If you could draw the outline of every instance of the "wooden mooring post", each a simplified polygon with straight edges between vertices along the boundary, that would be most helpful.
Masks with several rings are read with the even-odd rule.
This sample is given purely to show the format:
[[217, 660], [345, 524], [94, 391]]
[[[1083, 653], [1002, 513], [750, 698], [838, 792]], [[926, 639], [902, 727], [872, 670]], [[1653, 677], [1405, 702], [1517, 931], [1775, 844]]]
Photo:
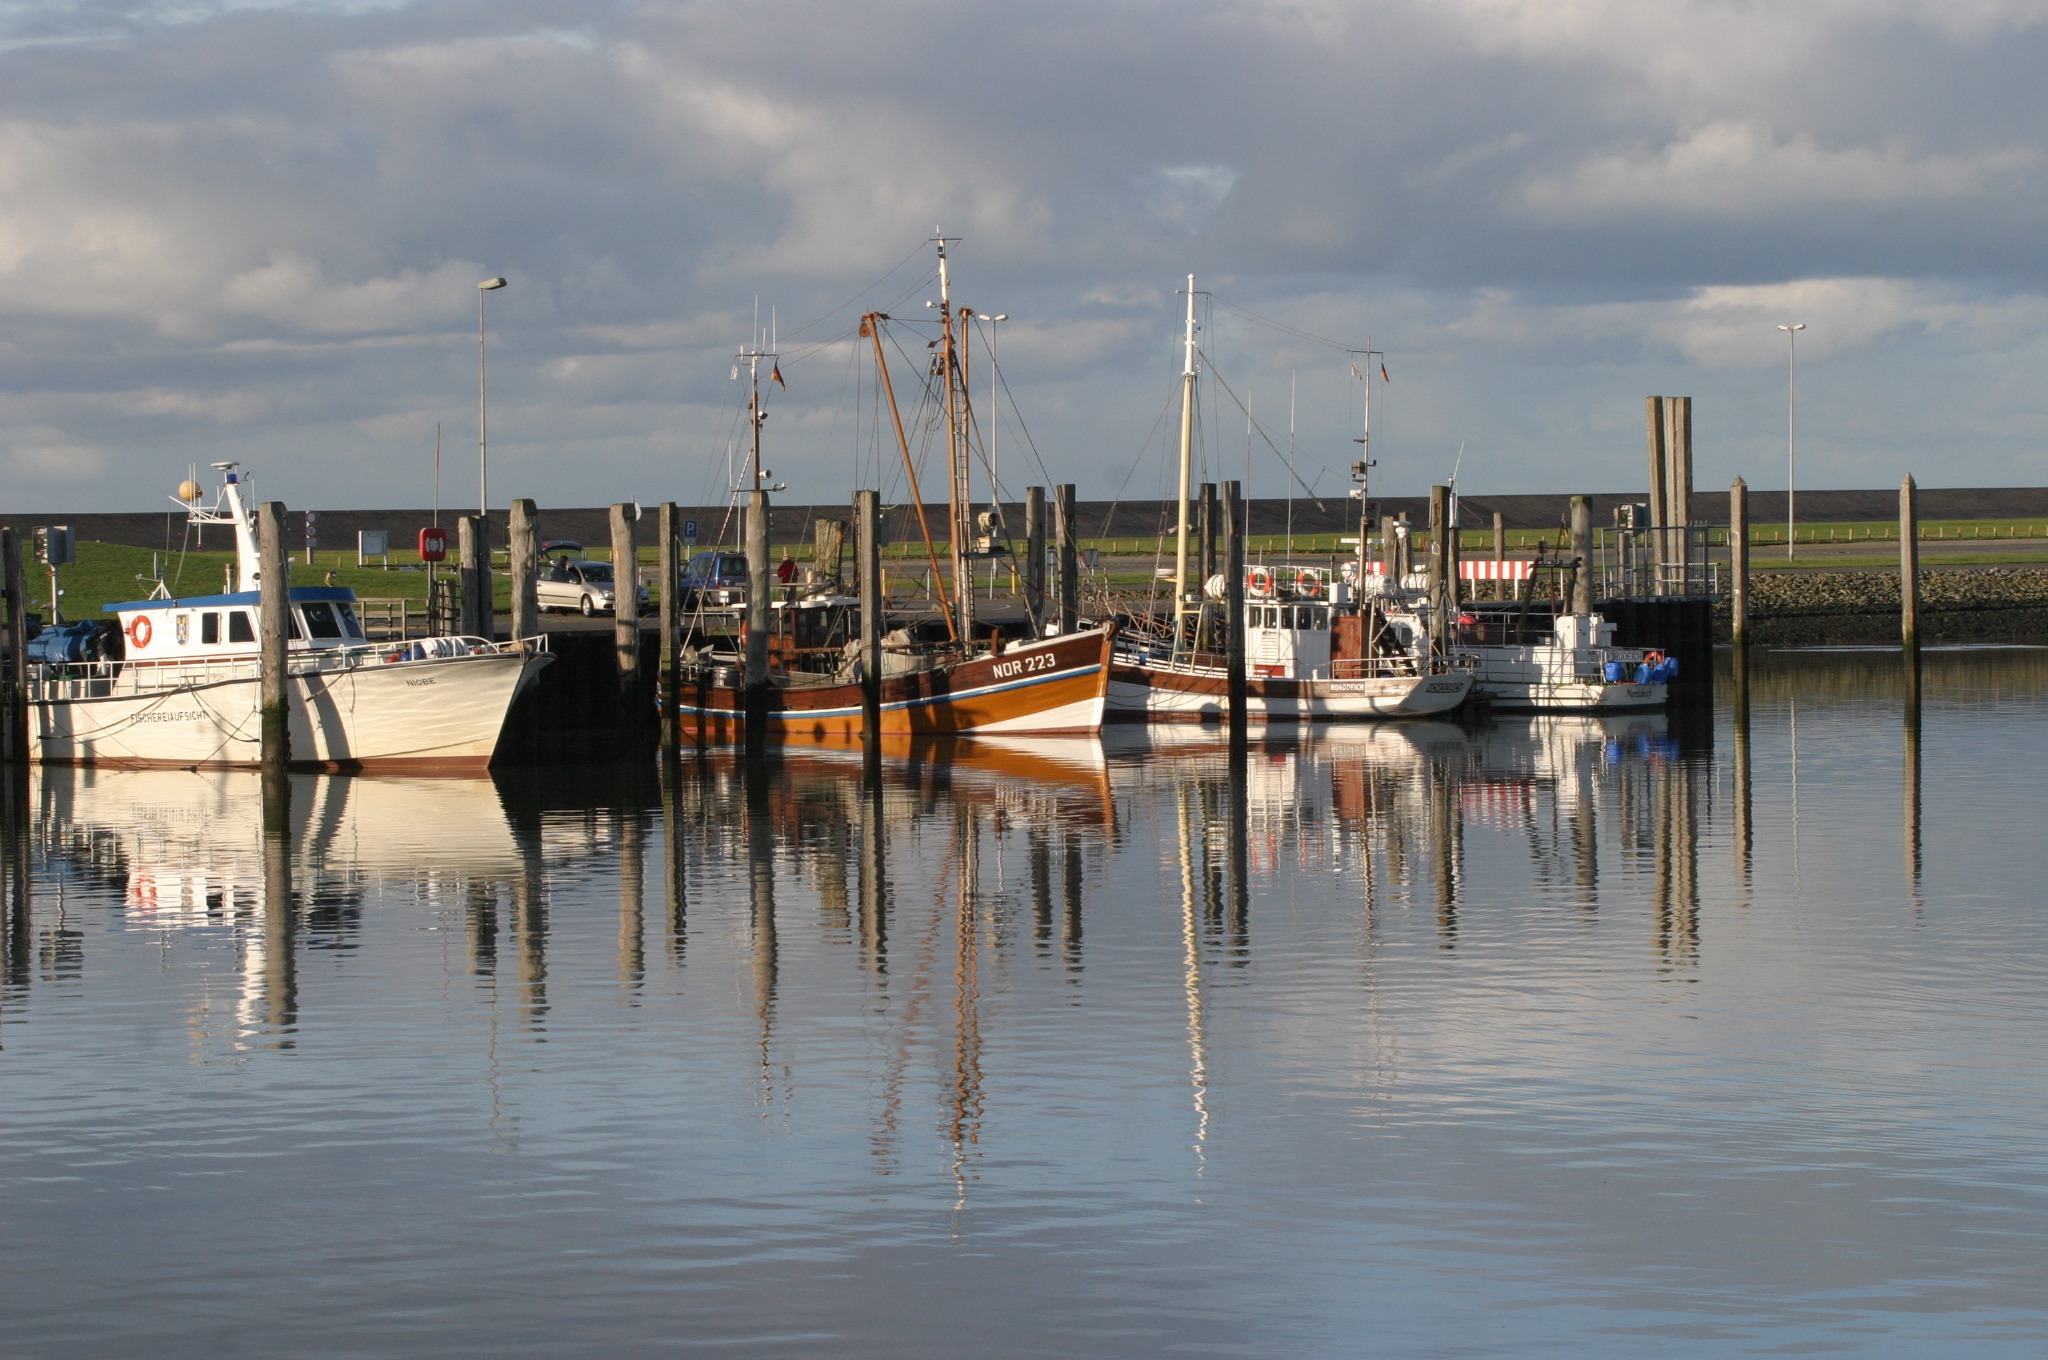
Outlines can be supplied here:
[[1075, 484], [1061, 484], [1056, 491], [1056, 523], [1059, 548], [1059, 634], [1073, 633], [1079, 624], [1078, 532]]
[[769, 560], [769, 504], [766, 492], [758, 489], [750, 492], [745, 525], [745, 550], [748, 574], [743, 680], [747, 751], [756, 756], [765, 751], [767, 711], [770, 698], [769, 664], [771, 616], [770, 610], [771, 572]]
[[530, 499], [517, 499], [511, 502], [508, 521], [508, 556], [510, 575], [510, 636], [514, 641], [535, 636], [539, 631], [537, 596], [538, 544], [538, 519], [536, 503]]
[[1448, 561], [1448, 526], [1449, 488], [1444, 485], [1433, 485], [1430, 491], [1428, 569], [1428, 597], [1431, 603], [1430, 632], [1433, 653], [1440, 657], [1448, 649], [1450, 588], [1447, 583], [1447, 573], [1456, 570]]
[[1495, 565], [1492, 598], [1499, 600], [1505, 598], [1507, 590], [1504, 564], [1506, 559], [1505, 530], [1505, 517], [1503, 512], [1495, 511], [1492, 515], [1492, 537], [1493, 557]]
[[287, 552], [284, 544], [285, 504], [273, 501], [260, 504], [258, 516], [259, 588], [260, 729], [265, 833], [272, 836], [288, 834], [289, 802], [285, 772], [291, 759], [287, 657], [290, 608]]
[[673, 753], [679, 741], [676, 714], [680, 668], [680, 639], [681, 617], [679, 588], [682, 566], [679, 535], [678, 508], [674, 502], [663, 502], [659, 511], [660, 550], [659, 555], [660, 590], [659, 609], [660, 642], [658, 652], [659, 711], [662, 731], [661, 744], [664, 752]]
[[1750, 565], [1747, 490], [1746, 481], [1738, 476], [1731, 485], [1729, 539], [1730, 565], [1731, 640], [1738, 668], [1746, 666], [1749, 637], [1749, 575]]
[[[860, 647], [864, 735], [872, 739], [880, 734], [880, 703], [883, 672], [882, 638], [886, 627], [886, 608], [881, 579], [881, 523], [879, 490], [863, 489], [855, 492], [857, 573], [859, 580], [860, 614]], [[1042, 493], [1036, 502], [1042, 510]], [[1040, 573], [1043, 568], [1041, 542]]]
[[1043, 637], [1047, 620], [1045, 607], [1047, 530], [1045, 490], [1038, 486], [1026, 487], [1025, 512], [1025, 531], [1027, 546], [1027, 559], [1024, 577], [1025, 607], [1035, 636]]
[[614, 596], [614, 660], [621, 702], [633, 704], [638, 693], [640, 678], [640, 648], [638, 599], [639, 581], [636, 524], [638, 507], [630, 502], [611, 505], [609, 518]]
[[1226, 631], [1226, 679], [1228, 714], [1234, 738], [1244, 732], [1246, 721], [1246, 651], [1244, 641], [1245, 527], [1246, 509], [1240, 483], [1232, 481], [1224, 483], [1221, 509], [1224, 552]]
[[5, 733], [0, 738], [0, 747], [7, 761], [26, 763], [30, 753], [26, 673], [26, 591], [22, 557], [22, 546], [17, 530], [0, 527], [0, 591], [4, 591], [5, 620], [10, 648], [4, 677]]
[[1917, 538], [1917, 488], [1914, 478], [1909, 474], [1901, 481], [1899, 498], [1900, 584], [1901, 606], [1901, 642], [1910, 659], [1917, 657], [1919, 646], [1919, 581]]
[[488, 520], [482, 516], [462, 516], [459, 520], [459, 571], [460, 589], [458, 635], [490, 638], [494, 628], [489, 561]]
[[1594, 596], [1591, 523], [1592, 497], [1584, 495], [1575, 495], [1570, 500], [1568, 524], [1571, 543], [1570, 548], [1574, 561], [1569, 609], [1574, 613], [1591, 613]]

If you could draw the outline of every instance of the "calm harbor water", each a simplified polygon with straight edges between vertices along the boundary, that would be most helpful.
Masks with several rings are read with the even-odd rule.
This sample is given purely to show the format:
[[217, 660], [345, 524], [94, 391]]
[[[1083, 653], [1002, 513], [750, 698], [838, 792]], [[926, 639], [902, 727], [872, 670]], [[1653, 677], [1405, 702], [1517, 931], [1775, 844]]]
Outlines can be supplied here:
[[288, 838], [266, 844], [253, 775], [39, 770], [7, 845], [0, 981], [0, 1355], [378, 1354], [1261, 1355], [1819, 1352], [2038, 1354], [2048, 1347], [2048, 1001], [2039, 772], [2048, 751], [2048, 651], [1932, 652], [1911, 724], [1895, 652], [1779, 653], [1758, 658], [1744, 717], [1725, 683], [1711, 715], [1359, 727], [1252, 745], [1238, 762], [1212, 733], [893, 751], [871, 777], [854, 753], [788, 752], [757, 778], [730, 760], [481, 781], [294, 778]]

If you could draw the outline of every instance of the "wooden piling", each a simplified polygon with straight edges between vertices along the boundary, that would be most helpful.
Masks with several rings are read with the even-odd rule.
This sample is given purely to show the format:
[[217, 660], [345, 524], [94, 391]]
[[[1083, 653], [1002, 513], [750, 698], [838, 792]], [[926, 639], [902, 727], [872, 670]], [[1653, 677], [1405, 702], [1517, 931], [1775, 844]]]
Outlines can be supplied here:
[[1745, 480], [1738, 476], [1731, 485], [1729, 540], [1731, 583], [1731, 640], [1736, 652], [1736, 666], [1746, 666], [1746, 650], [1749, 639], [1749, 572], [1750, 566], [1747, 491]]
[[537, 601], [538, 539], [538, 520], [536, 503], [530, 499], [515, 499], [510, 506], [508, 524], [508, 553], [510, 573], [510, 637], [515, 640], [533, 637], [540, 631]]
[[491, 604], [492, 596], [489, 572], [488, 522], [483, 516], [461, 516], [458, 521], [460, 594], [457, 633], [463, 636], [491, 637], [494, 629]]
[[673, 502], [663, 502], [659, 512], [660, 553], [659, 562], [661, 589], [659, 605], [660, 642], [658, 652], [658, 677], [663, 750], [674, 751], [678, 739], [676, 721], [677, 685], [680, 668], [680, 635], [681, 617], [679, 587], [682, 567], [679, 539], [678, 506]]
[[1221, 509], [1224, 552], [1226, 635], [1226, 678], [1228, 713], [1233, 732], [1241, 732], [1246, 721], [1246, 652], [1244, 642], [1245, 576], [1245, 506], [1240, 483], [1232, 481], [1224, 483]]
[[1505, 518], [1503, 512], [1495, 511], [1492, 516], [1492, 541], [1495, 569], [1492, 596], [1496, 601], [1506, 596], [1506, 579], [1504, 565], [1506, 558], [1505, 535]]
[[1031, 486], [1026, 488], [1025, 511], [1025, 529], [1027, 548], [1027, 558], [1024, 581], [1026, 611], [1035, 636], [1041, 637], [1045, 634], [1046, 614], [1045, 606], [1047, 529], [1045, 493], [1043, 487]]
[[1909, 658], [1916, 657], [1919, 647], [1919, 580], [1917, 534], [1917, 486], [1910, 473], [1901, 481], [1899, 499], [1900, 583], [1901, 605], [1901, 641]]
[[747, 743], [750, 753], [760, 753], [765, 742], [767, 705], [770, 697], [769, 665], [771, 617], [770, 606], [772, 577], [769, 560], [769, 503], [766, 491], [756, 489], [749, 494], [745, 528], [745, 548], [748, 571], [743, 681], [745, 688]]
[[[881, 532], [879, 491], [866, 489], [855, 491], [857, 568], [860, 594], [860, 646], [864, 733], [879, 736], [881, 683], [883, 672], [882, 638], [886, 627], [886, 608], [881, 579]], [[1039, 568], [1042, 575], [1042, 543]]]
[[617, 503], [610, 507], [610, 532], [614, 593], [614, 649], [616, 674], [622, 701], [630, 703], [637, 697], [640, 675], [640, 652], [638, 599], [639, 577], [636, 524], [637, 507], [629, 503]]
[[1058, 631], [1063, 635], [1076, 631], [1079, 623], [1079, 567], [1076, 489], [1075, 484], [1061, 484], [1056, 491], [1056, 525], [1058, 540], [1060, 585]]
[[26, 589], [22, 558], [22, 545], [17, 530], [0, 527], [0, 591], [4, 591], [5, 621], [9, 643], [4, 685], [6, 704], [4, 748], [7, 760], [26, 763], [30, 753], [26, 675]]
[[1448, 649], [1449, 599], [1446, 585], [1449, 491], [1446, 485], [1433, 485], [1430, 491], [1429, 529], [1430, 535], [1427, 563], [1427, 581], [1430, 604], [1430, 633], [1435, 654], [1441, 655]]
[[813, 523], [814, 541], [813, 578], [816, 582], [837, 585], [841, 582], [841, 568], [847, 524], [843, 519], [820, 518]]
[[1591, 613], [1593, 596], [1592, 565], [1592, 497], [1577, 494], [1570, 499], [1569, 518], [1570, 549], [1575, 561], [1569, 607], [1572, 613]]
[[1669, 466], [1667, 450], [1668, 430], [1665, 397], [1651, 396], [1646, 399], [1651, 537], [1652, 594], [1664, 594], [1665, 533], [1660, 532], [1668, 526], [1666, 489]]
[[258, 512], [260, 696], [261, 761], [265, 770], [283, 771], [291, 759], [286, 660], [290, 610], [288, 566], [284, 538], [286, 511], [283, 502], [262, 502]]

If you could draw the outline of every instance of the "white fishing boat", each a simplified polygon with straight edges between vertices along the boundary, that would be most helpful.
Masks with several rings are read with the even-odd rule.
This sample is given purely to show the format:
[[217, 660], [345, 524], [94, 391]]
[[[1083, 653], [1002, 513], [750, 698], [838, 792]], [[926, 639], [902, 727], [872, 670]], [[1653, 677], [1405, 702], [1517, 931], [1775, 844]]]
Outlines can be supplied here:
[[[232, 524], [237, 547], [236, 591], [175, 598], [159, 583], [153, 598], [103, 606], [118, 622], [96, 659], [32, 665], [29, 678], [31, 758], [46, 763], [245, 767], [261, 763], [259, 560], [246, 478], [235, 463], [222, 463], [223, 484], [214, 507], [188, 506], [194, 522]], [[477, 637], [450, 636], [376, 644], [365, 637], [352, 589], [308, 585], [290, 588], [287, 687], [292, 764], [330, 768], [453, 771], [488, 767], [515, 697], [550, 660], [544, 637], [500, 643]]]
[[[1452, 660], [1471, 669], [1474, 695], [1498, 711], [1560, 712], [1579, 711], [1610, 712], [1664, 707], [1678, 662], [1657, 650], [1614, 646], [1615, 625], [1596, 613], [1538, 611], [1519, 606], [1466, 605], [1448, 631]], [[1396, 625], [1422, 632], [1427, 626], [1413, 614]]]
[[1112, 721], [1218, 720], [1229, 714], [1228, 657], [1214, 648], [1215, 623], [1241, 634], [1245, 644], [1245, 717], [1262, 723], [1421, 717], [1448, 712], [1464, 701], [1473, 683], [1469, 673], [1436, 659], [1426, 642], [1388, 630], [1375, 602], [1356, 600], [1350, 583], [1324, 567], [1263, 564], [1246, 569], [1243, 613], [1234, 619], [1220, 616], [1228, 578], [1219, 574], [1204, 582], [1191, 573], [1189, 513], [1198, 354], [1194, 276], [1188, 276], [1178, 478], [1179, 487], [1173, 612], [1162, 637], [1135, 628], [1118, 639], [1104, 717]]
[[[1429, 665], [1427, 645], [1387, 626], [1370, 601], [1356, 607], [1346, 584], [1320, 567], [1274, 569], [1250, 568], [1240, 627], [1244, 636], [1246, 718], [1267, 723], [1427, 717], [1448, 712], [1464, 701], [1474, 682], [1469, 669]], [[1120, 644], [1111, 675], [1107, 712], [1113, 720], [1217, 720], [1228, 715], [1227, 658], [1221, 653], [1174, 648], [1169, 638], [1150, 642], [1134, 636]]]

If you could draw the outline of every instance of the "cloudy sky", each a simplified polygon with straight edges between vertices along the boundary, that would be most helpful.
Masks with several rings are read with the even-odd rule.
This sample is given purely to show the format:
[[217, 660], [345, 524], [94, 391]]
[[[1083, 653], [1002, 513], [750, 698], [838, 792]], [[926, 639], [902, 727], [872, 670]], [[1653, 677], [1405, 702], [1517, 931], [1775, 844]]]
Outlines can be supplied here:
[[872, 378], [851, 328], [864, 307], [892, 310], [905, 353], [921, 350], [934, 227], [955, 236], [956, 300], [1012, 318], [998, 326], [1003, 481], [1076, 480], [1085, 498], [1158, 493], [1184, 275], [1196, 272], [1213, 371], [1201, 442], [1211, 475], [1244, 475], [1249, 404], [1254, 492], [1280, 495], [1292, 389], [1300, 475], [1323, 492], [1342, 486], [1363, 394], [1344, 346], [1381, 349], [1392, 381], [1372, 393], [1378, 487], [1409, 494], [1448, 474], [1461, 446], [1469, 491], [1622, 490], [1643, 483], [1642, 397], [1693, 395], [1700, 484], [1785, 484], [1786, 321], [1798, 321], [1801, 486], [2040, 484], [2047, 427], [2047, 2], [1652, 3], [1635, 0], [970, 4], [899, 0], [750, 3], [160, 3], [0, 0], [0, 467], [8, 510], [154, 509], [190, 463], [237, 457], [260, 470], [263, 492], [295, 506], [423, 505], [432, 496], [435, 426], [443, 428], [446, 503], [476, 498], [476, 280], [509, 277], [490, 301], [491, 495], [560, 504], [718, 497], [742, 391], [729, 375], [759, 313], [775, 319], [788, 390], [775, 392], [768, 461], [796, 498], [838, 499], [879, 465]]

